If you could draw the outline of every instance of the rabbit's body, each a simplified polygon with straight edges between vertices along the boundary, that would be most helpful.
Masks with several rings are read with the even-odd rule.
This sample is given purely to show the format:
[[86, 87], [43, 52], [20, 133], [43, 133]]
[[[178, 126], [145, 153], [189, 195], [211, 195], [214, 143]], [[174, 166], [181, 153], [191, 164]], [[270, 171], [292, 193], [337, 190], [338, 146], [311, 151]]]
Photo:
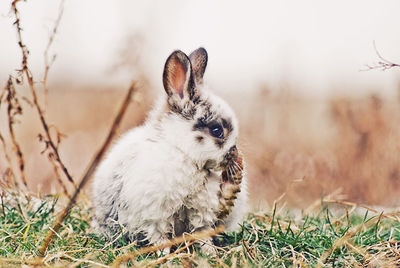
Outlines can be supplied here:
[[[176, 88], [182, 87], [185, 92], [177, 94], [173, 92], [158, 102], [145, 124], [129, 131], [116, 143], [98, 169], [93, 185], [94, 215], [94, 225], [102, 232], [110, 235], [117, 232], [123, 225], [131, 239], [142, 239], [152, 243], [159, 243], [174, 236], [202, 228], [214, 227], [221, 219], [217, 218], [219, 203], [218, 193], [221, 188], [221, 170], [220, 165], [224, 160], [230, 148], [235, 147], [238, 133], [236, 117], [230, 107], [221, 99], [207, 91], [199, 78], [189, 64], [184, 77], [179, 77], [180, 65], [188, 62], [171, 62], [178, 74], [168, 78], [164, 71], [164, 86], [168, 94], [169, 82]], [[231, 213], [223, 221], [229, 230], [237, 229], [247, 209], [247, 194], [245, 176], [240, 185], [241, 191], [238, 195]], [[190, 75], [194, 75], [192, 88], [196, 82], [195, 93], [189, 93]], [[214, 137], [223, 130], [222, 136]], [[166, 69], [169, 68], [167, 59]], [[211, 130], [213, 136], [209, 137]]]

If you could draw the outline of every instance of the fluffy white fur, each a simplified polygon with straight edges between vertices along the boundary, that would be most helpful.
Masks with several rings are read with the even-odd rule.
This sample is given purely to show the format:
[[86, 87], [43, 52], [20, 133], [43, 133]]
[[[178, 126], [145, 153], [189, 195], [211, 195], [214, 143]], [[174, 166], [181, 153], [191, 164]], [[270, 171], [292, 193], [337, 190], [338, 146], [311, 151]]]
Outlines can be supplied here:
[[[207, 161], [212, 160], [216, 163], [220, 163], [230, 148], [237, 144], [238, 128], [238, 122], [232, 110], [225, 101], [209, 92], [204, 85], [199, 83], [196, 87], [196, 93], [206, 105], [186, 104], [181, 106], [183, 110], [195, 107], [195, 112], [192, 119], [185, 118], [179, 113], [171, 110], [171, 102], [180, 101], [176, 94], [163, 97], [158, 101], [145, 124], [129, 131], [120, 138], [112, 148], [97, 170], [93, 184], [94, 226], [99, 231], [110, 235], [118, 231], [120, 226], [124, 226], [131, 239], [146, 239], [150, 244], [159, 243], [174, 236], [176, 226], [175, 222], [178, 214], [184, 207], [185, 213], [185, 219], [189, 224], [191, 230], [184, 230], [189, 232], [201, 228], [214, 227], [217, 221], [216, 214], [218, 210], [218, 194], [221, 182], [221, 172], [217, 167], [209, 169], [205, 168]], [[214, 138], [204, 131], [194, 130], [194, 122], [206, 113], [211, 111], [212, 118], [228, 118], [233, 126], [222, 147], [216, 146]], [[241, 185], [241, 191], [238, 195], [231, 213], [225, 220], [227, 230], [232, 231], [238, 229], [239, 225], [247, 211], [247, 185], [245, 173]], [[200, 134], [203, 138], [201, 142], [195, 140]]]

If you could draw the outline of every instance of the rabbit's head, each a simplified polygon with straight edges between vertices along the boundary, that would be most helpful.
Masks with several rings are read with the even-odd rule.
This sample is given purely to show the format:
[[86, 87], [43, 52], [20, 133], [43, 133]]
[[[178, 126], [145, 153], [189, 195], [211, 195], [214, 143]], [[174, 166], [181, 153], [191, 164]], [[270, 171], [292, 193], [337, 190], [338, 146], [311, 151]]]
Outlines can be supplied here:
[[157, 113], [156, 117], [161, 135], [168, 143], [174, 146], [192, 160], [199, 168], [212, 169], [217, 169], [224, 164], [236, 147], [238, 132], [238, 125], [236, 117], [229, 105], [223, 100], [209, 92], [203, 82], [203, 77], [207, 63], [207, 51], [203, 48], [199, 48], [190, 54], [189, 57], [181, 51], [175, 51], [168, 58], [165, 64], [163, 75], [163, 82], [164, 88], [167, 94], [166, 101], [162, 107]]

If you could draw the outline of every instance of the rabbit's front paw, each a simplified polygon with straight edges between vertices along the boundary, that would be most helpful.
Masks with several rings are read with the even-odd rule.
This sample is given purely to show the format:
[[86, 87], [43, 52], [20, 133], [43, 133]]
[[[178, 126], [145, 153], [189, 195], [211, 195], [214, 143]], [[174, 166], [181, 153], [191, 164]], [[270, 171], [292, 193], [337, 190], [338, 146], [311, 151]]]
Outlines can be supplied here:
[[215, 256], [217, 253], [217, 251], [215, 247], [211, 238], [207, 239], [206, 239], [201, 242], [199, 242], [200, 246], [200, 251], [205, 254], [208, 255]]
[[237, 199], [237, 194], [241, 191], [240, 184], [242, 180], [243, 176], [243, 169], [242, 156], [240, 155], [236, 148], [231, 152], [234, 157], [229, 160], [227, 164], [222, 173], [222, 182], [220, 186], [220, 190], [218, 194], [219, 202], [219, 206], [217, 215], [220, 220], [224, 219], [231, 212], [234, 205], [234, 200]]
[[[171, 253], [171, 248], [169, 247], [165, 247], [160, 249], [156, 251], [157, 255], [157, 256], [161, 257], [166, 256]], [[163, 237], [164, 238], [159, 239], [158, 242], [155, 243], [156, 246], [161, 246], [168, 242], [169, 241], [168, 239]]]

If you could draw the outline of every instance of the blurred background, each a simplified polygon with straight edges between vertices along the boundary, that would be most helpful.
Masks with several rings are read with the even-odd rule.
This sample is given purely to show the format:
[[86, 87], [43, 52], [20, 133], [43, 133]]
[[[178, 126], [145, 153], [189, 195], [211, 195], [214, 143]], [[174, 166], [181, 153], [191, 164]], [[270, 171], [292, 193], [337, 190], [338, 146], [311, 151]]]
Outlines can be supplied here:
[[[215, 93], [226, 99], [233, 107], [240, 121], [240, 146], [247, 160], [250, 197], [254, 208], [268, 206], [284, 193], [287, 204], [303, 207], [324, 196], [338, 190], [346, 200], [377, 205], [393, 206], [400, 204], [400, 68], [369, 70], [368, 66], [377, 66], [380, 60], [374, 47], [388, 60], [400, 63], [399, 1], [352, 1], [241, 1], [161, 1], [37, 0], [19, 3], [23, 39], [29, 49], [29, 65], [40, 92], [45, 68], [44, 55], [54, 24], [62, 11], [62, 17], [48, 55], [57, 55], [47, 78], [49, 91], [47, 105], [41, 93], [40, 99], [45, 108], [48, 121], [66, 135], [60, 146], [61, 157], [76, 180], [80, 178], [91, 158], [104, 139], [115, 114], [131, 81], [139, 80], [141, 89], [123, 122], [121, 133], [143, 122], [155, 98], [164, 93], [161, 78], [165, 60], [173, 50], [178, 49], [188, 53], [201, 46], [207, 48], [209, 59], [205, 79]], [[44, 146], [36, 138], [41, 130], [37, 115], [28, 102], [22, 102], [23, 114], [15, 125], [16, 137], [24, 154], [28, 184], [32, 191], [50, 192], [59, 190], [53, 168], [42, 151]], [[0, 82], [5, 85], [9, 76], [21, 68], [21, 52], [18, 45], [10, 1], [0, 1]], [[6, 142], [0, 153], [0, 172], [4, 175], [8, 166], [4, 153], [13, 154], [7, 130], [6, 109], [4, 104], [0, 109], [0, 130]], [[17, 86], [18, 93], [31, 99], [27, 87]], [[17, 165], [15, 158], [11, 165]]]

